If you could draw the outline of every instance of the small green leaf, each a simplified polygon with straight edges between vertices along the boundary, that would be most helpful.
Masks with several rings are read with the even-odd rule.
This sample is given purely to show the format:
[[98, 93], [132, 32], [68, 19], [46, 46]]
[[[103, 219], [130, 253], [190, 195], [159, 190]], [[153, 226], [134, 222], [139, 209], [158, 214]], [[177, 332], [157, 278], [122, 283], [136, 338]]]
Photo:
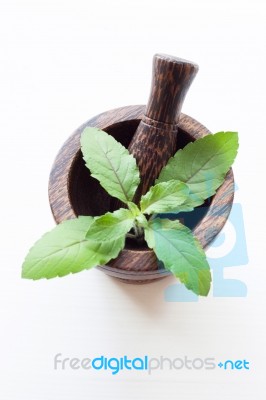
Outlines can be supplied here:
[[128, 202], [127, 205], [129, 209], [133, 214], [136, 218], [139, 214], [140, 216], [141, 211], [140, 210], [136, 204], [132, 202]]
[[193, 236], [192, 232], [178, 221], [171, 221], [167, 219], [161, 219], [157, 218], [149, 221], [148, 228], [145, 228], [145, 238], [149, 247], [153, 249], [158, 259], [162, 261], [166, 269], [170, 270], [188, 289], [199, 295], [206, 296], [210, 289], [211, 276], [209, 266], [204, 251], [201, 247], [197, 239]]
[[150, 188], [150, 189], [141, 199], [140, 203], [140, 207], [142, 212], [147, 214], [158, 213], [170, 212], [174, 210], [185, 201], [188, 195], [189, 190], [187, 185], [182, 182], [175, 180], [171, 180], [167, 182], [161, 182]]
[[138, 226], [143, 228], [146, 227], [148, 223], [147, 219], [143, 213], [140, 213], [136, 218], [136, 220], [138, 224]]
[[71, 273], [75, 273], [98, 265], [102, 265], [114, 258], [116, 258], [124, 246], [125, 240], [124, 236], [119, 238], [101, 243], [85, 239], [86, 232], [93, 221], [93, 217], [80, 217], [76, 219], [66, 221], [57, 226], [51, 231], [45, 234], [30, 250], [24, 261], [22, 269], [22, 277], [30, 279], [52, 278], [58, 276], [63, 276]]
[[109, 212], [99, 217], [96, 217], [94, 221], [90, 226], [86, 235], [86, 238], [96, 241], [108, 241], [111, 237], [113, 241], [126, 234], [133, 226], [135, 217], [130, 210], [121, 208], [121, 209], [114, 211], [113, 213]]
[[86, 165], [90, 169], [91, 175], [99, 181], [101, 185], [110, 195], [116, 197], [125, 203], [131, 201], [140, 182], [139, 171], [133, 156], [129, 154], [128, 150], [107, 133], [96, 128], [85, 128], [81, 136], [81, 148]]
[[195, 207], [201, 204], [208, 198], [214, 194], [218, 188], [223, 182], [226, 174], [229, 170], [236, 156], [238, 148], [238, 134], [235, 132], [220, 132], [213, 135], [208, 135], [189, 144], [179, 151], [171, 158], [167, 164], [162, 170], [156, 182], [166, 182], [170, 180], [179, 180], [185, 183], [189, 186], [189, 198], [179, 207], [177, 211], [190, 211]]

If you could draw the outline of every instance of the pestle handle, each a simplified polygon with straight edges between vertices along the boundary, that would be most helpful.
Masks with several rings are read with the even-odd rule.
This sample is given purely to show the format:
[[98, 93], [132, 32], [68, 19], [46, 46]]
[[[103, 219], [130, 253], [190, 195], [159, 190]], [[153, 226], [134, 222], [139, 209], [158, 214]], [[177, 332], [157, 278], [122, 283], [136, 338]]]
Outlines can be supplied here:
[[165, 166], [169, 159], [176, 152], [177, 140], [177, 125], [184, 99], [187, 92], [198, 70], [198, 66], [191, 62], [178, 58], [162, 54], [156, 54], [153, 59], [153, 69], [150, 95], [148, 103], [146, 107], [145, 114], [138, 127], [129, 146], [129, 151], [136, 159], [140, 171], [141, 181], [134, 198], [134, 202], [138, 203], [142, 194], [144, 194], [148, 191], [149, 187], [153, 185], [161, 170]]
[[194, 63], [172, 56], [161, 54], [156, 54], [153, 59], [153, 70], [152, 75], [151, 90], [145, 114], [149, 118], [161, 122], [169, 124], [177, 124], [181, 111], [182, 105], [188, 90], [194, 78], [198, 71], [198, 66]]

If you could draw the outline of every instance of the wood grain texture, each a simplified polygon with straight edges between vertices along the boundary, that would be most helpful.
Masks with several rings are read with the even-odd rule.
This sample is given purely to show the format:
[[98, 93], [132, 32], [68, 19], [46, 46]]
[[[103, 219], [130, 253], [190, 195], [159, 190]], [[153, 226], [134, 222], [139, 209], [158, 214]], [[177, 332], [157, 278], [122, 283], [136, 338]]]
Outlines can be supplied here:
[[154, 183], [156, 178], [158, 177], [161, 170], [167, 163], [170, 157], [173, 156], [176, 150], [177, 134], [177, 126], [168, 124], [167, 128], [163, 123], [157, 123], [153, 120], [150, 120], [144, 117], [140, 122], [137, 131], [132, 140], [129, 147], [129, 151], [137, 161], [137, 163], [140, 173], [141, 182], [136, 191], [133, 201], [138, 204], [142, 195], [145, 194]]
[[161, 170], [166, 164], [171, 156], [175, 153], [177, 141], [178, 123], [183, 102], [186, 94], [198, 70], [198, 66], [192, 62], [171, 56], [160, 54], [156, 54], [153, 59], [153, 66], [151, 88], [150, 95], [143, 118], [140, 122], [129, 146], [129, 151], [136, 159], [140, 171], [141, 181], [134, 198], [134, 203], [139, 203], [141, 196], [147, 192], [149, 188], [153, 185]]
[[156, 54], [153, 59], [153, 64], [151, 88], [149, 99], [146, 107], [145, 114], [150, 119], [167, 124], [177, 124], [178, 122], [184, 100], [187, 92], [191, 84], [199, 69], [198, 65], [192, 62], [179, 58], [162, 54]]
[[[125, 146], [128, 146], [140, 122], [143, 118], [146, 106], [128, 106], [106, 112], [91, 119], [77, 129], [65, 143], [56, 158], [50, 174], [49, 187], [49, 196], [50, 204], [56, 223], [81, 215], [100, 215], [112, 209], [113, 199], [99, 184], [90, 174], [82, 158], [80, 148], [80, 134], [86, 126], [94, 126], [106, 131], [113, 136]], [[117, 258], [106, 265], [98, 268], [108, 274], [128, 283], [147, 283], [167, 276], [171, 273], [161, 268], [152, 250], [145, 248], [137, 248], [128, 243]], [[209, 245], [225, 224], [231, 209], [234, 193], [234, 182], [232, 170], [230, 170], [223, 184], [209, 203], [201, 218], [195, 224], [193, 231], [205, 249]], [[182, 148], [189, 142], [209, 134], [209, 130], [192, 118], [184, 114], [181, 114], [178, 125], [179, 132], [176, 144], [177, 148]]]

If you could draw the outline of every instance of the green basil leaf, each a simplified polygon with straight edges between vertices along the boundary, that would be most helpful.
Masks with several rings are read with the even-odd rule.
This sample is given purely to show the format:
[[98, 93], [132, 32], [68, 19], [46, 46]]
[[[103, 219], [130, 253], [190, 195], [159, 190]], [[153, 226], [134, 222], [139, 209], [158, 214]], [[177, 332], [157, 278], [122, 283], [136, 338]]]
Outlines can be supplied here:
[[108, 241], [111, 237], [113, 241], [124, 235], [125, 236], [129, 230], [133, 227], [135, 217], [130, 210], [121, 208], [121, 209], [114, 211], [113, 213], [109, 212], [104, 215], [95, 218], [93, 222], [90, 226], [86, 235], [86, 238], [96, 241]]
[[139, 171], [133, 156], [129, 154], [128, 150], [107, 133], [96, 128], [85, 128], [81, 136], [81, 148], [86, 165], [90, 169], [91, 175], [99, 181], [101, 185], [110, 195], [119, 199], [125, 203], [132, 200], [136, 190], [140, 182]]
[[190, 290], [199, 295], [206, 296], [210, 289], [211, 278], [210, 269], [203, 249], [197, 239], [193, 236], [192, 232], [178, 221], [171, 221], [167, 219], [161, 219], [157, 218], [149, 221], [148, 227], [144, 228], [145, 238], [149, 247], [153, 249], [158, 259], [163, 262], [165, 268], [169, 270]]
[[125, 235], [114, 240], [112, 239], [101, 243], [85, 239], [86, 232], [93, 221], [93, 217], [80, 217], [76, 219], [66, 221], [58, 225], [52, 230], [44, 235], [30, 250], [24, 261], [22, 268], [22, 277], [30, 279], [52, 278], [58, 276], [63, 276], [71, 273], [75, 273], [98, 265], [102, 265], [114, 258], [116, 258], [124, 246], [125, 240]]
[[189, 189], [187, 185], [180, 181], [175, 180], [171, 180], [167, 182], [161, 182], [150, 188], [150, 190], [144, 195], [141, 198], [140, 204], [141, 212], [148, 214], [170, 212], [174, 210], [185, 201], [188, 195]]
[[166, 182], [170, 180], [179, 180], [187, 184], [189, 188], [189, 194], [188, 198], [177, 211], [190, 211], [195, 207], [203, 203], [204, 200], [214, 195], [219, 186], [223, 183], [226, 174], [232, 165], [237, 154], [238, 146], [238, 136], [237, 132], [220, 132], [212, 135], [208, 135], [189, 144], [179, 151], [171, 158], [167, 164], [162, 170], [156, 182]]

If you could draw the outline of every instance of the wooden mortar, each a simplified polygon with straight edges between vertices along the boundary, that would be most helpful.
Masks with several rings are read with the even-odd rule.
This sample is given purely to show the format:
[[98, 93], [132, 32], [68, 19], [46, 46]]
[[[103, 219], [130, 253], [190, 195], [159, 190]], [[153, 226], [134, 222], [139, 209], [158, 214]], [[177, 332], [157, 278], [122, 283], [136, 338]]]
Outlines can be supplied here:
[[[180, 112], [185, 95], [198, 69], [196, 65], [187, 61], [164, 55], [155, 55], [153, 65], [153, 75], [150, 99], [147, 106], [128, 106], [105, 112], [87, 121], [72, 134], [62, 147], [57, 156], [51, 171], [49, 182], [49, 197], [51, 209], [56, 223], [82, 215], [98, 216], [122, 206], [118, 201], [110, 196], [90, 174], [84, 163], [80, 149], [80, 136], [85, 127], [91, 126], [104, 130], [125, 146], [136, 158], [141, 174], [142, 181], [134, 200], [138, 202], [141, 195], [147, 191], [159, 174], [161, 169], [178, 148], [182, 148], [188, 143], [211, 133], [208, 129], [192, 118]], [[172, 274], [160, 265], [153, 251], [146, 247], [141, 247], [127, 239], [126, 245], [117, 258], [106, 265], [97, 267], [102, 271], [127, 283], [148, 283]], [[230, 213], [234, 195], [234, 177], [230, 169], [224, 182], [213, 197], [204, 205], [185, 215], [185, 225], [187, 215], [194, 216], [193, 232], [205, 248], [210, 244], [223, 227]]]

